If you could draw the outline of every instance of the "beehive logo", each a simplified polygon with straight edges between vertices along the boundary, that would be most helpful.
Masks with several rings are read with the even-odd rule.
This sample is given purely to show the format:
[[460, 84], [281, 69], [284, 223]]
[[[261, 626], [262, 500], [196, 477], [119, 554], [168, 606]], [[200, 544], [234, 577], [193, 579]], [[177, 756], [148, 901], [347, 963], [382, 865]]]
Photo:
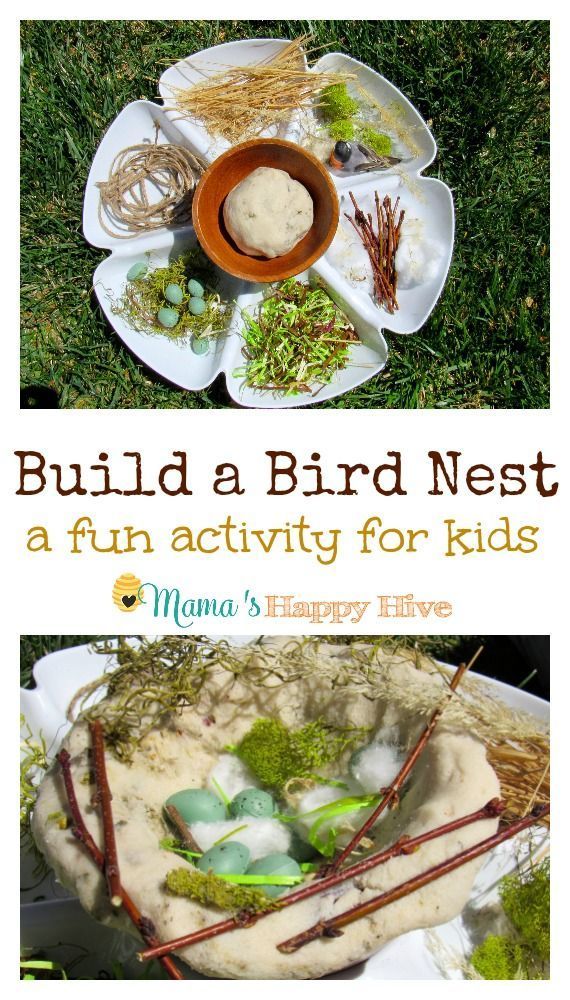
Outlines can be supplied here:
[[115, 581], [112, 594], [113, 601], [117, 608], [124, 612], [133, 612], [141, 603], [139, 596], [139, 589], [141, 585], [141, 580], [133, 574], [123, 574]]

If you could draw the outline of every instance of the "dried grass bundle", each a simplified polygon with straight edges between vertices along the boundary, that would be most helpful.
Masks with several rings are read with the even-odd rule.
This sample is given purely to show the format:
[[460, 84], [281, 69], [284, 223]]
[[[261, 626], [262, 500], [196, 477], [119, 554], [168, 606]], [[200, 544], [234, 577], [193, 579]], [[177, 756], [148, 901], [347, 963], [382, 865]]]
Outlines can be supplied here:
[[232, 144], [251, 138], [280, 123], [290, 113], [307, 107], [324, 87], [345, 82], [354, 76], [344, 73], [316, 73], [306, 69], [302, 47], [311, 40], [311, 35], [302, 35], [292, 41], [270, 59], [256, 64], [232, 67], [188, 88], [171, 87], [174, 107], [169, 109], [178, 112], [180, 117], [200, 120], [212, 134], [221, 136]]

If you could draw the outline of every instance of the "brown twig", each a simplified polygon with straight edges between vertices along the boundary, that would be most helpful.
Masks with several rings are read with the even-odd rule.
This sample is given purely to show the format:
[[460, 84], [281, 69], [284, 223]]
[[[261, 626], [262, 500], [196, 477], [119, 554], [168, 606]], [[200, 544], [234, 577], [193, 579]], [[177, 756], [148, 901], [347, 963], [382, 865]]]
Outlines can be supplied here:
[[354, 208], [354, 219], [346, 212], [345, 217], [351, 222], [369, 256], [374, 284], [375, 297], [379, 305], [383, 306], [392, 314], [398, 309], [396, 294], [397, 282], [395, 259], [400, 237], [400, 232], [405, 213], [401, 210], [397, 223], [396, 218], [400, 200], [398, 196], [393, 208], [389, 195], [380, 203], [378, 192], [374, 191], [377, 230], [375, 234], [372, 214], [365, 215], [358, 205], [353, 193], [348, 192]]
[[203, 853], [201, 849], [194, 839], [188, 827], [177, 808], [173, 805], [165, 805], [165, 811], [178, 834], [183, 848], [191, 852], [199, 854]]
[[72, 833], [75, 838], [82, 843], [98, 867], [103, 871], [105, 862], [103, 853], [99, 848], [87, 828], [83, 819], [76, 796], [71, 772], [70, 755], [66, 749], [62, 749], [56, 757], [60, 766], [66, 794], [72, 817]]
[[[387, 808], [394, 808], [398, 802], [399, 791], [407, 778], [432, 735], [446, 706], [441, 704], [435, 711], [390, 787], [379, 791], [383, 796], [379, 804], [348, 844], [337, 857], [319, 871], [316, 878], [323, 878], [337, 871], [358, 846], [361, 840], [368, 832]], [[463, 664], [458, 667], [449, 685], [450, 690], [448, 700], [457, 688], [463, 676], [472, 667], [484, 647], [480, 647], [474, 655], [468, 664]]]
[[[284, 909], [302, 900], [321, 893], [345, 881], [363, 874], [397, 856], [410, 854], [419, 849], [423, 844], [481, 820], [495, 818], [501, 815], [504, 804], [498, 799], [492, 799], [484, 806], [476, 811], [418, 835], [412, 838], [404, 836], [383, 851], [372, 854], [326, 879], [312, 882], [288, 894], [281, 902], [280, 909]], [[242, 918], [237, 916], [209, 926], [199, 931], [195, 931], [154, 948], [147, 949], [137, 955], [141, 961], [160, 956], [218, 936], [243, 926]], [[274, 910], [251, 915], [249, 922], [252, 926]]]
[[483, 840], [397, 886], [332, 918], [321, 921], [297, 935], [277, 945], [278, 950], [285, 954], [291, 954], [317, 938], [326, 937], [336, 937], [342, 934], [342, 928], [377, 911], [382, 908], [416, 891], [486, 853], [536, 822], [549, 812], [549, 805], [539, 806], [526, 816], [510, 825], [494, 835]]
[[101, 810], [103, 825], [104, 847], [104, 870], [110, 902], [114, 908], [119, 908], [122, 904], [120, 875], [111, 802], [112, 796], [107, 777], [103, 731], [101, 722], [97, 720], [89, 723], [89, 729], [92, 742], [93, 759], [96, 785], [96, 801]]
[[[82, 844], [100, 871], [104, 874], [105, 864], [105, 858], [103, 852], [98, 847], [86, 826], [77, 801], [70, 764], [70, 756], [67, 750], [62, 749], [57, 756], [61, 771], [67, 798], [72, 818], [72, 833]], [[120, 890], [123, 909], [139, 932], [147, 945], [151, 947], [159, 944], [152, 922], [142, 914], [125, 889], [121, 885]], [[170, 957], [166, 956], [160, 959], [162, 965], [171, 979], [181, 980], [185, 979]]]

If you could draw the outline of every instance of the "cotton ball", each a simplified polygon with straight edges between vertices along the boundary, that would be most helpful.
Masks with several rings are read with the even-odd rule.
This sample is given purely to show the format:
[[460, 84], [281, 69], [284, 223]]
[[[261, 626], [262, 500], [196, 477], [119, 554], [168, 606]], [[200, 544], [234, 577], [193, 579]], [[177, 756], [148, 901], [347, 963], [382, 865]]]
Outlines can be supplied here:
[[[300, 800], [297, 807], [297, 812], [300, 818], [295, 822], [295, 828], [302, 839], [307, 841], [311, 829], [320, 816], [312, 811], [319, 809], [348, 796], [361, 794], [361, 791], [350, 778], [343, 779], [348, 788], [333, 787], [326, 785], [320, 785], [306, 793]], [[359, 827], [370, 814], [372, 809], [361, 809], [333, 816], [320, 823], [316, 832], [319, 838], [325, 840], [329, 830], [334, 829], [339, 833], [337, 844], [342, 847], [350, 838], [350, 830]], [[313, 815], [301, 815], [307, 813], [313, 813]], [[346, 831], [343, 835], [342, 830]]]
[[288, 853], [291, 841], [291, 833], [285, 825], [276, 819], [256, 818], [248, 817], [241, 820], [222, 821], [213, 823], [198, 822], [190, 826], [191, 833], [196, 842], [203, 851], [207, 851], [221, 838], [236, 831], [235, 835], [228, 839], [237, 840], [249, 849], [252, 861], [273, 853]]
[[395, 259], [395, 265], [399, 289], [406, 289], [435, 280], [439, 270], [444, 251], [442, 246], [435, 241], [423, 238], [418, 220], [411, 220], [415, 224], [407, 228], [405, 222]]
[[207, 787], [219, 796], [219, 792], [215, 781], [226, 797], [231, 800], [241, 791], [255, 786], [255, 779], [245, 764], [234, 754], [222, 754], [216, 763], [207, 780]]
[[405, 756], [397, 744], [386, 744], [374, 743], [353, 755], [350, 766], [351, 773], [362, 790], [367, 793], [377, 793], [383, 788], [390, 786], [401, 769]]
[[312, 811], [323, 806], [331, 803], [346, 795], [346, 791], [333, 786], [320, 784], [305, 793], [301, 798], [299, 802], [297, 812], [301, 814]]
[[352, 232], [347, 231], [344, 225], [340, 224], [334, 239], [327, 253], [327, 257], [332, 266], [339, 271], [351, 286], [372, 294], [374, 286], [368, 254], [357, 236]]

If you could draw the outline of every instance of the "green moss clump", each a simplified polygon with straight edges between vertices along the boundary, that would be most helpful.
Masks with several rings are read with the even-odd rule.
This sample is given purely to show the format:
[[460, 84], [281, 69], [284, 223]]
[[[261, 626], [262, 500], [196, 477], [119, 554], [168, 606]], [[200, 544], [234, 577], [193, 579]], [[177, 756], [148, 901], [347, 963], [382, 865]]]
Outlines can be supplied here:
[[355, 115], [359, 109], [358, 102], [349, 95], [345, 83], [331, 85], [325, 88], [320, 95], [320, 106], [325, 121], [330, 122], [349, 119]]
[[510, 980], [528, 978], [521, 973], [524, 961], [524, 950], [522, 946], [509, 938], [502, 936], [490, 935], [474, 952], [471, 959], [471, 964], [483, 979], [490, 980]]
[[471, 958], [471, 964], [484, 979], [516, 979], [537, 980], [546, 978], [550, 952], [550, 865], [548, 859], [523, 874], [516, 873], [503, 879], [498, 889], [505, 913], [513, 927], [513, 936], [490, 936], [476, 949]]
[[523, 875], [516, 874], [506, 877], [502, 882], [499, 890], [503, 907], [507, 916], [527, 946], [541, 962], [548, 962], [550, 954], [550, 866], [549, 859], [547, 859]]
[[360, 132], [359, 137], [363, 143], [375, 152], [379, 156], [386, 156], [390, 155], [392, 146], [391, 140], [389, 136], [382, 133], [377, 132], [370, 127], [364, 127]]
[[363, 742], [367, 731], [360, 729], [336, 729], [321, 720], [309, 723], [296, 731], [289, 731], [279, 720], [258, 718], [237, 748], [237, 754], [263, 784], [279, 792], [290, 779], [312, 777], [317, 769], [337, 759], [345, 750]]
[[355, 138], [355, 127], [353, 122], [349, 119], [340, 119], [331, 123], [328, 128], [331, 138], [337, 141], [342, 140], [349, 141]]
[[211, 872], [203, 873], [193, 867], [173, 869], [166, 874], [166, 889], [174, 895], [187, 897], [203, 905], [211, 905], [233, 914], [245, 911], [255, 913], [279, 908], [279, 901], [270, 898], [261, 891], [248, 886], [234, 884], [221, 879]]

